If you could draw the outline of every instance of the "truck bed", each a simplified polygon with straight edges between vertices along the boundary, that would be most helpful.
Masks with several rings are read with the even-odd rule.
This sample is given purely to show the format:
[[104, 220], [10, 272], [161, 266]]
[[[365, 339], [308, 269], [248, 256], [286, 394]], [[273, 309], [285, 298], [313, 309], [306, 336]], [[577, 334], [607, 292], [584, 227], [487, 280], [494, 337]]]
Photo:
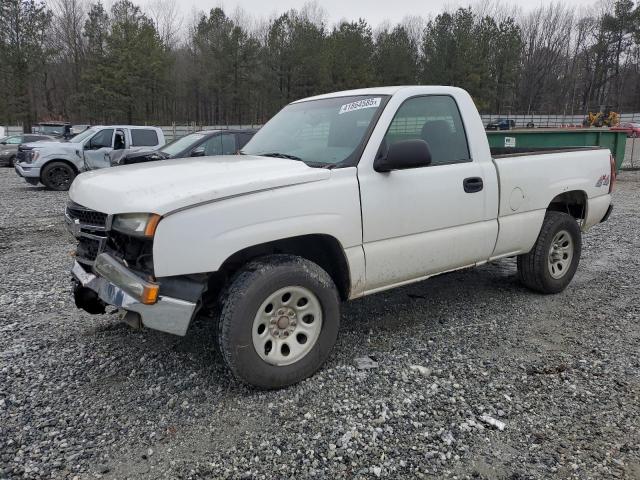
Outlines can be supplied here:
[[[499, 213], [500, 232], [495, 252], [496, 256], [509, 255], [513, 249], [527, 252], [532, 247], [544, 220], [548, 206], [556, 196], [564, 191], [583, 191], [588, 201], [587, 215], [581, 225], [584, 231], [602, 219], [610, 203], [608, 192], [608, 184], [603, 184], [602, 175], [610, 171], [609, 151], [599, 147], [572, 147], [562, 148], [518, 147], [498, 150], [517, 150], [513, 152], [494, 156], [493, 161], [497, 171], [500, 184]], [[497, 149], [491, 148], [492, 153]]]
[[[620, 170], [624, 158], [627, 132], [605, 128], [530, 128], [528, 129], [520, 129], [497, 131], [485, 131], [486, 136], [491, 148], [508, 148], [512, 147], [523, 148], [549, 148], [556, 150], [563, 148], [592, 147], [600, 147], [609, 149], [616, 160], [616, 169]], [[501, 150], [495, 154], [510, 153]]]
[[605, 149], [604, 147], [594, 146], [588, 147], [490, 147], [490, 151], [493, 158], [504, 158], [521, 156], [526, 155], [538, 155], [556, 153], [562, 153]]

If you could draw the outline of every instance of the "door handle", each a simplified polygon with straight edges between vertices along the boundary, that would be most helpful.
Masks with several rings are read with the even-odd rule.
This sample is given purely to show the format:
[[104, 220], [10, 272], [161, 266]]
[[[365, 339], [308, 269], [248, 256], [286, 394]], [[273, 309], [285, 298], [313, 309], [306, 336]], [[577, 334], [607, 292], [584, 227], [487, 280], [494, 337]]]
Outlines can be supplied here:
[[464, 179], [463, 184], [464, 191], [467, 193], [473, 193], [480, 192], [483, 188], [483, 182], [482, 178], [478, 177], [471, 177]]

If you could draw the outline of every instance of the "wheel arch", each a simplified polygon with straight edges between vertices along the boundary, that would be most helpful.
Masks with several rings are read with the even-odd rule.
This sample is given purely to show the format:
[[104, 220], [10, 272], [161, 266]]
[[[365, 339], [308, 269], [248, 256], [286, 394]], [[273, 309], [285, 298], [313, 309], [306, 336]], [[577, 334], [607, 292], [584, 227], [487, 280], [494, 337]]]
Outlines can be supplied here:
[[306, 234], [272, 241], [244, 248], [232, 254], [225, 260], [217, 271], [211, 274], [207, 295], [216, 297], [234, 274], [250, 261], [257, 258], [273, 254], [287, 254], [299, 256], [315, 263], [325, 270], [330, 276], [336, 285], [341, 299], [345, 300], [349, 298], [351, 287], [351, 276], [348, 262], [344, 249], [338, 239], [328, 234]]
[[44, 171], [47, 166], [53, 162], [57, 162], [64, 163], [71, 167], [75, 174], [76, 176], [80, 173], [78, 169], [74, 163], [67, 159], [61, 158], [53, 158], [51, 159], [46, 161], [40, 168], [40, 182], [42, 182], [42, 176]]
[[547, 211], [556, 211], [569, 214], [578, 222], [587, 218], [588, 196], [586, 192], [582, 190], [571, 190], [557, 195], [552, 199], [547, 208]]

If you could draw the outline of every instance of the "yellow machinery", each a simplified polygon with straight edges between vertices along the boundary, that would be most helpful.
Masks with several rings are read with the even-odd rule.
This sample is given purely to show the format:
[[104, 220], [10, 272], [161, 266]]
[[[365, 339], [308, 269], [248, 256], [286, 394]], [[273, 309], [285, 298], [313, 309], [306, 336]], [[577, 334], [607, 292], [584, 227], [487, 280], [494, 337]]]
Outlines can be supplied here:
[[616, 126], [620, 124], [620, 116], [618, 113], [611, 110], [610, 107], [606, 107], [597, 113], [590, 112], [583, 122], [583, 126], [588, 127], [612, 127]]

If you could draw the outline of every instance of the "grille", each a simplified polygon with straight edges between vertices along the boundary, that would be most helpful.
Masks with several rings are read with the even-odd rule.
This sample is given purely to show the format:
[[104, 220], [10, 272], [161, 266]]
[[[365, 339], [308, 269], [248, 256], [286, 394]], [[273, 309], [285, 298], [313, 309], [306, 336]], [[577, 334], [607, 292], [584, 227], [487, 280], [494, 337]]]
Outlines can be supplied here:
[[88, 209], [75, 204], [68, 204], [66, 211], [67, 215], [73, 220], [78, 220], [83, 227], [88, 226], [106, 228], [108, 214], [103, 213]]
[[76, 257], [79, 262], [88, 264], [92, 265], [95, 260], [97, 256], [101, 251], [101, 241], [99, 240], [87, 237], [80, 237], [76, 252]]
[[18, 150], [16, 157], [18, 163], [31, 163], [32, 155], [32, 150], [33, 149], [20, 146], [19, 145]]
[[109, 217], [107, 214], [95, 211], [82, 206], [70, 201], [67, 205], [65, 213], [67, 225], [70, 231], [78, 239], [78, 244], [76, 252], [76, 258], [78, 262], [89, 265], [93, 265], [97, 256], [104, 251], [107, 240], [107, 233], [110, 226]]

